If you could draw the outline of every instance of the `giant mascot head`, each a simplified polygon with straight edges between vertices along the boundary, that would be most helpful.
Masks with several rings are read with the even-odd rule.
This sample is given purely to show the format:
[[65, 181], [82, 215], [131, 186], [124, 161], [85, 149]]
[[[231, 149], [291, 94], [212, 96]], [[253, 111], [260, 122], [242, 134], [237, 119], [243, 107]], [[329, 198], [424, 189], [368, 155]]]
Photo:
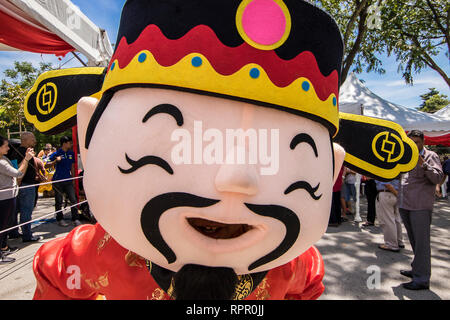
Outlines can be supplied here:
[[[42, 77], [40, 84], [72, 81], [71, 92], [65, 96], [74, 103], [82, 93], [95, 96], [82, 98], [77, 105], [79, 138], [85, 171], [84, 186], [91, 209], [99, 223], [118, 243], [169, 272], [207, 270], [211, 273], [225, 271], [223, 276], [261, 273], [291, 261], [312, 246], [325, 232], [329, 218], [333, 185], [345, 156], [344, 149], [332, 141], [337, 138], [352, 151], [349, 166], [369, 174], [374, 173], [383, 178], [392, 178], [411, 167], [410, 159], [415, 150], [400, 128], [374, 120], [364, 121], [339, 115], [338, 100], [343, 44], [338, 26], [328, 14], [308, 2], [299, 0], [130, 0], [124, 5], [115, 52], [107, 69], [81, 69], [77, 72]], [[94, 81], [89, 93], [83, 83]], [[387, 156], [397, 162], [384, 161]], [[354, 130], [361, 130], [356, 138]]]

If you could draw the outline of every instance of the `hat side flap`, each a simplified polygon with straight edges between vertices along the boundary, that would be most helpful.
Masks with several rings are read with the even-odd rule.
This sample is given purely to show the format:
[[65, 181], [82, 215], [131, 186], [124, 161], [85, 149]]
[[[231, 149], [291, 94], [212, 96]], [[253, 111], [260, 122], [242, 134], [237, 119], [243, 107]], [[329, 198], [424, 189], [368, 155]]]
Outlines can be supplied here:
[[387, 181], [395, 179], [401, 174], [410, 171], [416, 166], [418, 159], [418, 149], [415, 143], [407, 137], [405, 132], [401, 126], [393, 122], [381, 119], [358, 115], [344, 113], [340, 112], [339, 131], [334, 141], [341, 145], [345, 149], [346, 153], [344, 165], [366, 176], [382, 181]]
[[74, 68], [48, 71], [40, 75], [31, 89], [28, 93], [24, 105], [24, 113], [27, 120], [34, 125], [37, 130], [43, 133], [50, 134], [55, 134], [64, 131], [76, 124], [77, 103], [81, 97], [88, 96], [99, 98], [101, 94], [101, 90], [105, 73], [105, 68], [99, 67], [86, 67], [84, 68]]

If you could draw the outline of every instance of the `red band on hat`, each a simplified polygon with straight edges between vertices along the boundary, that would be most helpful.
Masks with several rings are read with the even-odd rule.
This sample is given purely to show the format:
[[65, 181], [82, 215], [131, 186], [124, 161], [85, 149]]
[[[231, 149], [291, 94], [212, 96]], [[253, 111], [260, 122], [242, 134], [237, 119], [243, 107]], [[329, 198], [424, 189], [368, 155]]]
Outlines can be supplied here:
[[120, 68], [125, 68], [140, 51], [147, 50], [151, 52], [158, 63], [166, 67], [174, 65], [189, 53], [199, 53], [205, 56], [211, 64], [215, 71], [222, 75], [232, 75], [248, 64], [253, 63], [262, 67], [272, 82], [279, 87], [286, 87], [298, 78], [303, 77], [307, 78], [313, 85], [320, 100], [325, 101], [333, 93], [338, 97], [338, 72], [335, 70], [326, 77], [321, 73], [314, 55], [308, 51], [303, 52], [290, 60], [284, 60], [278, 57], [274, 50], [266, 51], [257, 49], [245, 43], [235, 48], [226, 46], [219, 40], [212, 29], [204, 25], [200, 25], [192, 29], [181, 38], [175, 40], [167, 39], [156, 25], [148, 25], [133, 44], [128, 44], [126, 38], [122, 38], [112, 59], [110, 64], [117, 60]]

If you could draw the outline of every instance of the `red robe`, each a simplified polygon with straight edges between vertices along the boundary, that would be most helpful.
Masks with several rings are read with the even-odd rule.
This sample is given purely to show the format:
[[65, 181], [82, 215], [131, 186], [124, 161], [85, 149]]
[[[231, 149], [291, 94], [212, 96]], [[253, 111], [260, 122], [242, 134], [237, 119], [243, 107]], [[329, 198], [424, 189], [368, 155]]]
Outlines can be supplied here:
[[[163, 300], [170, 299], [170, 295], [159, 287], [148, 270], [145, 259], [119, 245], [100, 225], [82, 225], [72, 230], [66, 237], [53, 240], [42, 245], [36, 254], [34, 260], [33, 267], [37, 282], [34, 299], [117, 299], [133, 300], [140, 299]], [[237, 297], [248, 300], [316, 299], [324, 292], [322, 281], [324, 274], [323, 258], [315, 247], [311, 248], [295, 259], [288, 263], [269, 271], [261, 282], [254, 288], [251, 280], [244, 276], [240, 277], [239, 290]]]

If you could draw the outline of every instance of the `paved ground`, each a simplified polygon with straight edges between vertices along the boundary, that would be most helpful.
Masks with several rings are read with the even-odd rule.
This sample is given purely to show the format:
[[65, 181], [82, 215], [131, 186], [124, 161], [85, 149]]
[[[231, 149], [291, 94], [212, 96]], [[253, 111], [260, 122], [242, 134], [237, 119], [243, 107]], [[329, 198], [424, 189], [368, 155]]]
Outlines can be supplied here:
[[[404, 240], [406, 247], [398, 253], [378, 249], [379, 244], [383, 243], [383, 235], [380, 227], [361, 228], [361, 223], [347, 222], [336, 228], [329, 227], [326, 234], [316, 245], [324, 258], [325, 266], [324, 284], [326, 289], [320, 299], [328, 300], [333, 299], [382, 300], [450, 300], [450, 280], [448, 276], [450, 272], [450, 203], [446, 200], [440, 200], [435, 203], [431, 230], [432, 272], [430, 290], [414, 291], [406, 290], [400, 284], [411, 280], [399, 274], [400, 269], [410, 269], [413, 254], [404, 226], [403, 228]], [[366, 203], [362, 198], [362, 204], [361, 209], [363, 221], [365, 221]], [[379, 285], [376, 286], [377, 270], [379, 270]]]
[[[377, 247], [382, 241], [383, 237], [380, 228], [376, 226], [366, 229], [360, 227], [361, 223], [347, 222], [336, 228], [329, 227], [324, 236], [316, 245], [322, 254], [325, 262], [325, 273], [324, 282], [326, 289], [320, 300], [349, 299], [347, 300], [450, 300], [450, 280], [448, 276], [450, 269], [450, 203], [446, 200], [438, 200], [435, 205], [431, 234], [432, 258], [432, 276], [430, 290], [418, 291], [410, 291], [402, 288], [400, 283], [410, 281], [399, 274], [399, 269], [409, 269], [413, 253], [404, 229], [404, 237], [406, 248], [399, 253], [395, 253], [381, 250]], [[10, 256], [17, 258], [15, 263], [7, 265], [0, 265], [0, 300], [25, 300], [32, 299], [36, 284], [32, 270], [32, 262], [35, 252], [43, 243], [23, 244], [21, 240], [10, 240], [10, 246], [19, 247], [19, 251]], [[44, 236], [43, 242], [66, 235], [74, 226], [63, 228], [56, 225], [53, 218], [33, 225], [33, 234]], [[40, 198], [32, 219], [54, 212], [54, 199]], [[362, 196], [361, 201], [361, 216], [365, 221], [366, 204]], [[66, 218], [70, 219], [69, 209], [66, 213]]]

